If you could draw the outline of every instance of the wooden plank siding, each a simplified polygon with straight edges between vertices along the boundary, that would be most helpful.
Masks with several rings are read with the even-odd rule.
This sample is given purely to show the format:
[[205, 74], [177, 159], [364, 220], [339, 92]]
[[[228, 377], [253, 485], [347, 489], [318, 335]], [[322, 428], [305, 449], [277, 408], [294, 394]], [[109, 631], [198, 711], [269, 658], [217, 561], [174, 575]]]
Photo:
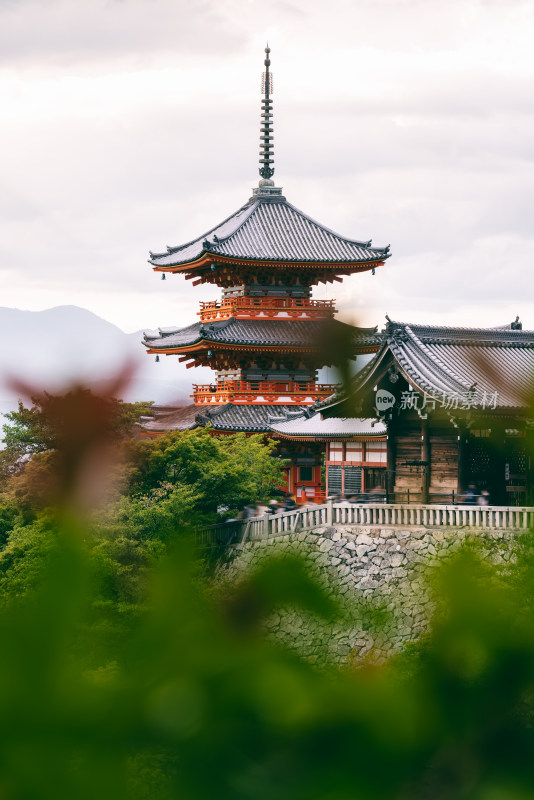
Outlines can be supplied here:
[[403, 421], [398, 426], [395, 438], [395, 492], [409, 492], [421, 493], [423, 489], [423, 476], [421, 467], [411, 466], [408, 462], [418, 462], [422, 460], [421, 438], [421, 426], [419, 422]]
[[458, 434], [454, 431], [431, 431], [429, 435], [431, 465], [430, 470], [430, 494], [445, 494], [458, 493], [458, 469], [459, 449]]
[[458, 474], [459, 444], [456, 429], [447, 429], [441, 426], [434, 428], [425, 421], [415, 420], [404, 420], [396, 427], [394, 447], [395, 454], [394, 465], [395, 473], [394, 492], [400, 494], [408, 492], [421, 498], [433, 497], [436, 502], [435, 495], [450, 495], [459, 491]]

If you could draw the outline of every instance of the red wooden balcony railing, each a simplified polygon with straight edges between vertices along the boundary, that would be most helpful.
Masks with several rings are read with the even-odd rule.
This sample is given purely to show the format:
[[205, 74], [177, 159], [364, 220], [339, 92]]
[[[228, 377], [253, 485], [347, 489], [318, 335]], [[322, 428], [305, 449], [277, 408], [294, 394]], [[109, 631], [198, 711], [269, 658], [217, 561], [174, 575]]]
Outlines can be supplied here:
[[324, 399], [334, 393], [337, 388], [337, 384], [319, 384], [314, 382], [274, 381], [247, 381], [235, 380], [203, 385], [193, 385], [193, 395], [194, 403], [200, 405], [209, 404], [216, 405], [230, 402], [237, 403], [273, 404], [280, 402], [279, 398], [284, 398], [284, 404], [292, 404], [310, 405], [318, 399]]
[[260, 316], [264, 318], [315, 319], [331, 317], [335, 312], [334, 300], [316, 300], [309, 298], [247, 297], [247, 296], [227, 298], [219, 301], [201, 302], [199, 314], [202, 322], [227, 319], [231, 317], [242, 318], [254, 318]]

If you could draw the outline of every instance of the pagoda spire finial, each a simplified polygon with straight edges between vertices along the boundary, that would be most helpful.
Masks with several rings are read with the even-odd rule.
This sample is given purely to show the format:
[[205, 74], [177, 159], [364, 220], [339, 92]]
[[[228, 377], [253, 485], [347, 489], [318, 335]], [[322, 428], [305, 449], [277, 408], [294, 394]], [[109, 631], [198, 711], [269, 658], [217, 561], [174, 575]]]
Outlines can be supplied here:
[[270, 49], [268, 43], [265, 49], [266, 56], [264, 62], [265, 70], [262, 74], [262, 78], [261, 91], [263, 95], [262, 104], [260, 146], [260, 162], [259, 175], [270, 185], [274, 185], [270, 179], [274, 173], [274, 147], [273, 142], [272, 103], [271, 96], [273, 92], [273, 87], [272, 74], [269, 69], [271, 62], [269, 57]]

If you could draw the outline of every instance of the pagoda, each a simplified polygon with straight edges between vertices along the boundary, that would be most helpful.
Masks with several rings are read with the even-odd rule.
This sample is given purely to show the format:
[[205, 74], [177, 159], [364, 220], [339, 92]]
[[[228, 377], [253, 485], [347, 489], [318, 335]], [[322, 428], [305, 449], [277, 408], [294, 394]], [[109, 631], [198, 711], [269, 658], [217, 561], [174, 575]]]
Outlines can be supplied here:
[[[337, 386], [318, 382], [318, 369], [336, 362], [336, 341], [351, 356], [376, 352], [381, 344], [375, 329], [358, 328], [335, 320], [334, 300], [313, 300], [311, 288], [319, 283], [342, 282], [342, 276], [377, 269], [389, 256], [389, 247], [372, 247], [371, 241], [356, 241], [339, 235], [318, 223], [287, 201], [273, 180], [274, 164], [271, 53], [267, 45], [262, 85], [259, 183], [245, 205], [202, 236], [162, 253], [149, 253], [154, 272], [180, 274], [195, 285], [214, 283], [222, 289], [220, 301], [200, 302], [199, 321], [184, 328], [166, 328], [145, 332], [143, 343], [149, 354], [175, 356], [188, 367], [207, 366], [214, 370], [214, 380], [208, 385], [193, 385], [193, 404], [188, 407], [159, 409], [154, 419], [145, 423], [145, 433], [153, 435], [163, 431], [185, 429], [208, 424], [217, 432], [260, 432], [276, 435], [271, 426], [302, 412], [333, 393]], [[301, 496], [321, 498], [321, 455], [318, 449], [286, 442], [280, 451], [290, 462], [287, 490], [296, 495], [297, 484], [308, 488]]]

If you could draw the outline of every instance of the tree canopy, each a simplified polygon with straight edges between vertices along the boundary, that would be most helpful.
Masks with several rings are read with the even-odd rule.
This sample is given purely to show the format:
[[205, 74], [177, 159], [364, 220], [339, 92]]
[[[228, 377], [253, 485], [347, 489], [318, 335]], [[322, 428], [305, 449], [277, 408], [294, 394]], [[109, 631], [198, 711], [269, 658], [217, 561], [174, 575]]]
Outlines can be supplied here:
[[198, 506], [207, 512], [215, 512], [218, 507], [237, 508], [248, 502], [268, 499], [284, 481], [283, 469], [284, 463], [274, 453], [275, 443], [260, 434], [248, 435], [243, 433], [216, 435], [209, 429], [202, 428], [189, 431], [168, 433], [153, 439], [131, 442], [128, 455], [131, 466], [128, 482], [127, 493], [135, 497], [143, 496], [163, 486], [190, 486], [198, 496]]

